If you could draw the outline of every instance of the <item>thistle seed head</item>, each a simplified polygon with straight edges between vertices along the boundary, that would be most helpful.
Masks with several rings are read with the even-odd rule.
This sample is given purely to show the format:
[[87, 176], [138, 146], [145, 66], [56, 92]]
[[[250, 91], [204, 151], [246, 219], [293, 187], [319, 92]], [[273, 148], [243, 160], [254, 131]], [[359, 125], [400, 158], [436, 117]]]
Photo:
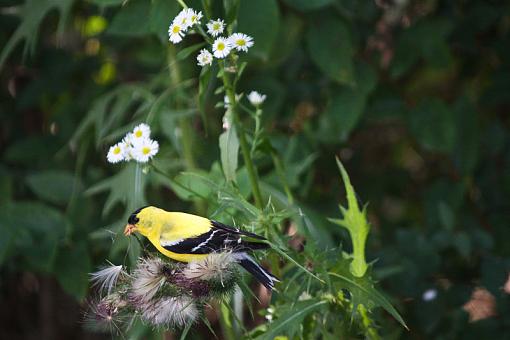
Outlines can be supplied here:
[[138, 264], [132, 275], [133, 277], [131, 284], [130, 297], [135, 303], [138, 302], [142, 303], [150, 301], [164, 284], [166, 282], [165, 271], [165, 265], [161, 259], [156, 257], [150, 257], [152, 258], [141, 259]]
[[232, 252], [223, 252], [221, 253], [215, 253], [211, 254], [202, 260], [189, 263], [183, 270], [183, 274], [186, 278], [191, 280], [195, 279], [207, 281], [218, 281], [222, 282], [227, 281], [235, 274], [235, 269], [234, 265], [236, 262], [236, 258], [234, 257]]
[[199, 315], [198, 309], [192, 298], [185, 296], [180, 296], [178, 297], [168, 297], [154, 300], [153, 302], [145, 305], [142, 310], [142, 318], [155, 326], [160, 326], [173, 328], [174, 327], [182, 327], [196, 321]]

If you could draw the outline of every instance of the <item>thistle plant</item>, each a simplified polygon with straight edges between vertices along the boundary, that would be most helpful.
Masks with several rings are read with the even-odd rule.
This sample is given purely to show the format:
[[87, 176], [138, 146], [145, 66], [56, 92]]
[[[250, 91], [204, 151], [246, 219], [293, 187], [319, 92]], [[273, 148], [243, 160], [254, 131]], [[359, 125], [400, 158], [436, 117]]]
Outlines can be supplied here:
[[154, 328], [170, 329], [181, 328], [188, 328], [202, 317], [205, 306], [220, 301], [232, 293], [239, 279], [239, 274], [235, 266], [237, 262], [232, 253], [225, 252], [208, 255], [205, 259], [186, 264], [171, 261], [155, 256], [141, 257], [135, 267], [129, 273], [120, 265], [111, 264], [91, 274], [91, 281], [97, 288], [99, 299], [90, 303], [87, 317], [90, 325], [96, 324], [96, 328], [123, 332], [128, 331], [130, 326], [137, 318]]
[[[159, 144], [150, 138], [152, 121], [157, 109], [150, 109], [145, 123], [138, 125], [119, 142], [110, 148], [107, 158], [110, 163], [134, 160], [136, 165], [134, 198], [143, 196], [142, 177], [152, 170], [184, 200], [193, 201], [196, 210], [230, 219], [264, 236], [279, 255], [268, 258], [272, 271], [282, 278], [282, 290], [273, 295], [270, 306], [263, 312], [267, 322], [248, 331], [243, 323], [243, 309], [253, 307], [247, 296], [255, 294], [237, 269], [238, 257], [229, 251], [213, 253], [201, 260], [182, 264], [146, 251], [138, 257], [131, 270], [112, 265], [92, 274], [93, 284], [99, 288], [100, 299], [91, 308], [94, 319], [115, 324], [109, 329], [128, 330], [137, 318], [153, 328], [179, 330], [185, 335], [192, 325], [200, 320], [208, 322], [204, 317], [204, 306], [216, 303], [221, 304], [220, 321], [225, 338], [231, 340], [242, 334], [257, 338], [270, 339], [282, 335], [313, 338], [325, 333], [333, 337], [359, 333], [371, 339], [379, 339], [378, 324], [373, 315], [375, 307], [382, 307], [404, 326], [404, 321], [385, 297], [376, 290], [371, 274], [371, 265], [365, 260], [365, 245], [370, 230], [365, 207], [359, 208], [349, 176], [338, 160], [347, 195], [348, 207], [341, 207], [342, 218], [329, 220], [349, 230], [353, 245], [353, 255], [336, 248], [319, 248], [315, 242], [317, 230], [296, 199], [290, 187], [284, 161], [269, 139], [262, 123], [266, 95], [253, 90], [246, 94], [238, 90], [237, 86], [247, 65], [242, 57], [257, 43], [250, 35], [235, 31], [235, 20], [208, 17], [211, 10], [204, 1], [204, 12], [187, 7], [184, 2], [179, 1], [183, 8], [171, 21], [168, 30], [168, 40], [171, 45], [168, 64], [172, 87], [182, 84], [178, 62], [184, 58], [193, 58], [200, 69], [198, 92], [198, 109], [203, 109], [208, 87], [220, 79], [214, 94], [224, 99], [215, 106], [224, 111], [221, 123], [223, 130], [219, 136], [220, 160], [207, 174], [199, 174], [189, 151], [190, 126], [184, 118], [179, 126], [179, 134], [188, 172], [174, 175], [161, 167], [163, 157], [152, 158], [159, 152]], [[284, 192], [275, 194], [263, 188], [268, 185], [259, 176], [258, 164], [261, 160], [271, 164]], [[309, 238], [305, 244], [289, 248], [285, 225], [289, 221], [302, 234]], [[176, 54], [173, 45], [181, 44], [189, 35], [198, 35], [204, 40]], [[307, 319], [313, 320], [314, 329], [305, 329], [300, 326]], [[331, 322], [332, 315], [338, 315], [339, 327]], [[230, 297], [239, 286], [245, 298], [238, 294]], [[243, 189], [240, 178], [241, 170], [246, 175]], [[175, 105], [182, 109], [186, 102], [177, 100]], [[207, 236], [195, 249], [211, 240]], [[171, 247], [181, 242], [166, 241]], [[239, 152], [242, 156], [242, 166], [238, 161]], [[134, 226], [128, 226], [128, 235]], [[140, 173], [141, 162], [145, 171]]]

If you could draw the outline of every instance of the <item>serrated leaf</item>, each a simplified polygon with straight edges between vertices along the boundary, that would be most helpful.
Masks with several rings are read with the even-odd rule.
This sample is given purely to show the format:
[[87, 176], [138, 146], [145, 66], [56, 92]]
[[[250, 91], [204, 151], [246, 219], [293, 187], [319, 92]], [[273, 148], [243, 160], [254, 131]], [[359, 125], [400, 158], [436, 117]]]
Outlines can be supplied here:
[[307, 316], [320, 309], [320, 308], [328, 303], [327, 301], [315, 299], [309, 299], [311, 300], [301, 301], [294, 304], [279, 317], [268, 325], [266, 331], [261, 335], [255, 338], [261, 340], [272, 340], [278, 336], [285, 335], [291, 337], [296, 334], [301, 326], [303, 319]]
[[353, 260], [350, 266], [352, 274], [357, 277], [361, 277], [364, 276], [368, 267], [365, 258], [365, 249], [366, 241], [369, 231], [369, 224], [366, 218], [366, 211], [364, 207], [361, 211], [358, 204], [354, 190], [349, 177], [345, 169], [338, 158], [336, 160], [343, 180], [347, 198], [348, 208], [340, 206], [340, 210], [342, 214], [342, 219], [329, 219], [329, 221], [347, 229], [350, 235], [353, 245]]
[[143, 179], [142, 182], [141, 197], [134, 197], [135, 174], [136, 170], [136, 165], [132, 163], [125, 166], [116, 174], [97, 183], [85, 191], [85, 195], [94, 195], [103, 192], [109, 192], [108, 196], [104, 205], [102, 214], [105, 216], [109, 214], [116, 204], [123, 203], [127, 208], [135, 205], [135, 201], [139, 205], [146, 204], [143, 187]]
[[238, 164], [239, 142], [236, 131], [234, 125], [226, 131], [221, 134], [219, 138], [220, 155], [223, 171], [227, 182], [231, 181], [236, 182], [236, 172]]
[[66, 22], [74, 0], [27, 0], [22, 6], [19, 11], [19, 15], [21, 22], [4, 47], [0, 55], [0, 70], [5, 61], [19, 43], [23, 41], [25, 43], [23, 52], [25, 56], [29, 53], [33, 53], [35, 48], [39, 27], [46, 16], [54, 10], [58, 12], [60, 17], [58, 23], [57, 34], [62, 35], [64, 30], [64, 26]]
[[407, 329], [408, 328], [405, 322], [398, 312], [384, 296], [376, 290], [371, 281], [366, 277], [354, 277], [347, 268], [347, 265], [342, 272], [329, 272], [329, 275], [337, 279], [337, 283], [339, 283], [340, 287], [348, 290], [351, 294], [351, 300], [353, 304], [353, 312], [357, 312], [357, 306], [362, 305], [369, 309], [376, 307], [382, 307], [389, 313], [403, 326]]

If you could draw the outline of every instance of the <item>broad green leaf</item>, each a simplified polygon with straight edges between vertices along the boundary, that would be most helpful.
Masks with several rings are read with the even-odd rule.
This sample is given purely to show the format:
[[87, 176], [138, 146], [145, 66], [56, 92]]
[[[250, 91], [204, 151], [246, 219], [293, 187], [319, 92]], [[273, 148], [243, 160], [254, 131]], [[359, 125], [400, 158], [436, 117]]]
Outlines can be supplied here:
[[150, 10], [148, 19], [149, 23], [149, 30], [160, 38], [160, 40], [166, 44], [168, 40], [168, 28], [173, 18], [179, 13], [180, 7], [176, 1], [160, 0], [152, 0], [150, 3]]
[[7, 42], [3, 47], [0, 56], [0, 70], [8, 56], [13, 52], [15, 48], [20, 42], [25, 41], [23, 52], [25, 56], [29, 53], [33, 53], [37, 42], [39, 26], [41, 25], [45, 17], [54, 10], [58, 11], [59, 17], [57, 31], [58, 35], [62, 35], [74, 0], [26, 0], [17, 14], [21, 20], [20, 24]]
[[[32, 202], [19, 202], [4, 206], [0, 211], [0, 228], [4, 233], [6, 240], [10, 239], [11, 244], [7, 241], [2, 245], [9, 247], [26, 261], [30, 270], [35, 270], [45, 272], [49, 272], [53, 269], [54, 261], [56, 257], [58, 244], [64, 236], [66, 230], [70, 228], [69, 222], [59, 211], [43, 204]], [[5, 256], [5, 247], [3, 250]], [[2, 250], [0, 247], [0, 255]]]
[[240, 5], [238, 19], [238, 31], [252, 36], [254, 40], [254, 46], [250, 49], [249, 54], [265, 60], [267, 59], [272, 49], [278, 32], [280, 21], [280, 17], [278, 5], [276, 0], [259, 0], [255, 1], [249, 0], [241, 0]]
[[305, 11], [316, 10], [329, 5], [333, 3], [335, 1], [333, 0], [284, 0], [285, 3], [294, 8], [300, 10]]
[[225, 177], [227, 181], [236, 181], [236, 172], [238, 164], [239, 142], [236, 131], [234, 125], [220, 135], [219, 140], [220, 153], [222, 166]]
[[455, 144], [456, 132], [455, 116], [452, 111], [444, 102], [436, 98], [432, 98], [426, 101], [423, 101], [409, 113], [409, 123], [411, 132], [423, 148], [430, 151], [443, 152], [451, 152]]
[[60, 170], [50, 170], [47, 171], [35, 173], [27, 177], [26, 180], [27, 184], [30, 188], [38, 197], [51, 203], [62, 204], [68, 203], [73, 193], [78, 194], [84, 189], [80, 181], [76, 179], [72, 173]]
[[108, 34], [114, 35], [134, 37], [137, 36], [142, 36], [150, 33], [151, 24], [150, 20], [151, 2], [143, 0], [130, 0], [123, 6], [117, 12], [113, 18], [111, 23], [107, 31]]
[[334, 87], [332, 98], [320, 120], [320, 133], [319, 138], [324, 141], [331, 142], [347, 140], [351, 132], [358, 123], [362, 116], [366, 105], [366, 95], [361, 91], [347, 87]]
[[58, 280], [63, 289], [69, 294], [75, 297], [76, 299], [81, 300], [86, 296], [89, 283], [89, 278], [88, 274], [92, 268], [91, 260], [87, 246], [85, 242], [79, 242], [73, 244], [70, 246], [59, 250], [55, 266], [55, 273]]
[[354, 76], [354, 67], [352, 57], [354, 52], [348, 27], [344, 21], [332, 15], [326, 15], [324, 16], [319, 16], [311, 23], [311, 27], [307, 30], [306, 39], [309, 54], [312, 60], [325, 75], [342, 84], [353, 85], [355, 81]]
[[361, 211], [358, 204], [353, 186], [347, 173], [341, 162], [340, 162], [338, 158], [336, 160], [344, 183], [347, 199], [348, 207], [339, 206], [342, 215], [342, 219], [329, 219], [330, 221], [347, 229], [351, 237], [353, 245], [353, 260], [350, 266], [350, 269], [353, 275], [357, 277], [364, 277], [368, 267], [365, 258], [365, 251], [366, 241], [369, 231], [369, 224], [366, 217], [366, 210], [365, 206]]
[[267, 325], [266, 331], [255, 339], [261, 340], [272, 340], [276, 337], [285, 335], [291, 338], [298, 332], [305, 317], [317, 311], [327, 304], [329, 303], [325, 300], [311, 299], [310, 300], [300, 301], [294, 304], [292, 304], [275, 320]]
[[119, 6], [123, 4], [127, 0], [87, 0], [87, 1], [102, 7], [115, 6]]

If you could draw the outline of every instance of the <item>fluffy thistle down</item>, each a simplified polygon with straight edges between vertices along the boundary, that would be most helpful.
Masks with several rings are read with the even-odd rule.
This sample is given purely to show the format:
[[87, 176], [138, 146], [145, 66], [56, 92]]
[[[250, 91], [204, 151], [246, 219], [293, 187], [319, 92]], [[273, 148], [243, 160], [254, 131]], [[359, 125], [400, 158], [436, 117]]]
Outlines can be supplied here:
[[230, 279], [235, 274], [234, 265], [237, 262], [231, 252], [226, 252], [224, 253], [215, 253], [211, 254], [203, 260], [191, 262], [183, 271], [184, 276], [189, 279], [198, 279], [208, 281], [216, 281], [223, 282]]
[[158, 299], [151, 303], [144, 305], [141, 312], [143, 319], [148, 322], [157, 327], [160, 326], [173, 328], [176, 327], [182, 327], [193, 321], [193, 322], [199, 317], [199, 311], [194, 301], [190, 297], [184, 296], [177, 297], [170, 297]]
[[159, 258], [148, 258], [140, 260], [137, 267], [132, 274], [133, 278], [130, 290], [130, 299], [136, 302], [143, 301], [150, 301], [167, 280], [163, 274], [164, 268], [164, 262]]
[[109, 330], [119, 333], [120, 327], [131, 323], [126, 321], [139, 317], [145, 322], [156, 328], [170, 329], [185, 327], [197, 321], [206, 304], [210, 304], [211, 300], [224, 298], [234, 291], [239, 276], [236, 267], [236, 255], [230, 252], [210, 254], [203, 260], [186, 264], [152, 256], [141, 258], [131, 272], [125, 272], [121, 266], [108, 266], [91, 275], [93, 284], [100, 286], [100, 291], [108, 294], [91, 305], [87, 324], [95, 323], [96, 329]]
[[106, 292], [110, 294], [118, 280], [120, 275], [127, 275], [123, 270], [123, 266], [121, 265], [116, 266], [112, 264], [108, 265], [110, 266], [105, 266], [100, 270], [96, 272], [90, 274], [91, 278], [90, 279], [93, 286], [98, 286], [101, 292]]

